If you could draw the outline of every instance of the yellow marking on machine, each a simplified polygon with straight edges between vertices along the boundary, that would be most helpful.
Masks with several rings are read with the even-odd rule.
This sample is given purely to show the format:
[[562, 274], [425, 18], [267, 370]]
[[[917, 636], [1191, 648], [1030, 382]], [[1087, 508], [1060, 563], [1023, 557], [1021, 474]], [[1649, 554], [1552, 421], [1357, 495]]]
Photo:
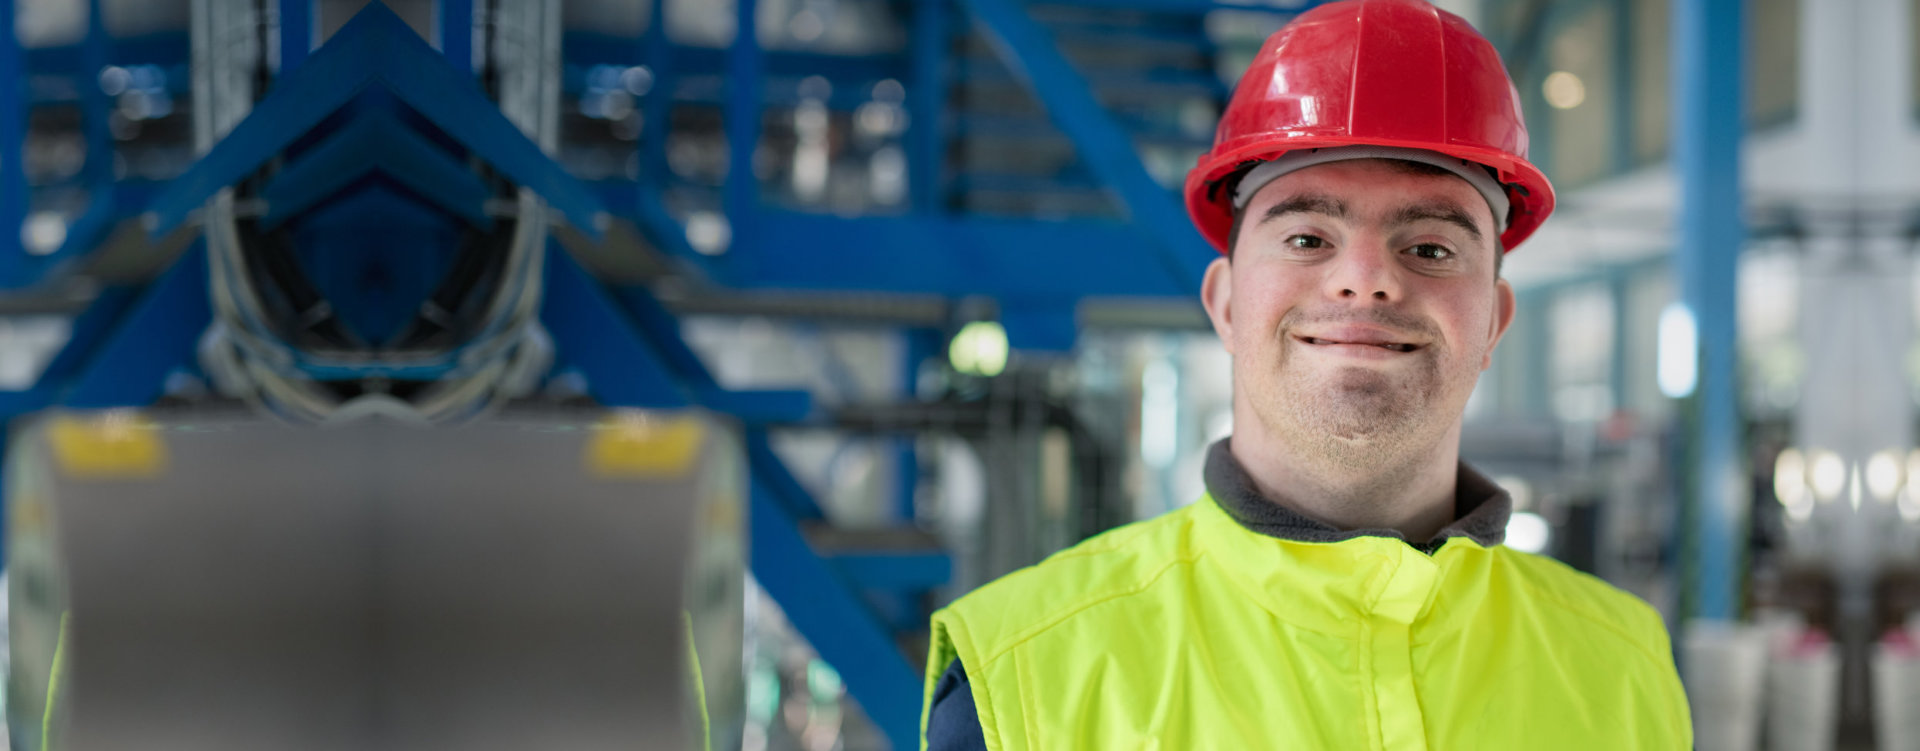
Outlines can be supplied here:
[[48, 427], [48, 438], [57, 464], [63, 473], [73, 478], [110, 480], [121, 479], [146, 479], [160, 476], [167, 468], [167, 451], [155, 425], [130, 410], [114, 410], [91, 416], [61, 416], [53, 418]]
[[697, 417], [686, 415], [665, 415], [634, 411], [623, 411], [594, 424], [585, 457], [586, 468], [593, 476], [606, 479], [671, 479], [684, 477], [690, 472], [705, 437], [705, 428]]

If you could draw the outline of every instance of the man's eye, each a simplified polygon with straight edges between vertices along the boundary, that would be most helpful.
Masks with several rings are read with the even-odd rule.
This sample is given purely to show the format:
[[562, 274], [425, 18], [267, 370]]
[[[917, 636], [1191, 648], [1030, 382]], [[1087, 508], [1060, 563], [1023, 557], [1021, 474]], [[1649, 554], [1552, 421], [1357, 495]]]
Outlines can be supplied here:
[[1294, 235], [1287, 238], [1286, 243], [1291, 247], [1298, 249], [1319, 249], [1325, 247], [1325, 242], [1322, 238], [1311, 235]]
[[1443, 246], [1434, 244], [1420, 244], [1413, 247], [1411, 251], [1415, 256], [1425, 260], [1444, 260], [1450, 258], [1454, 255], [1453, 251]]

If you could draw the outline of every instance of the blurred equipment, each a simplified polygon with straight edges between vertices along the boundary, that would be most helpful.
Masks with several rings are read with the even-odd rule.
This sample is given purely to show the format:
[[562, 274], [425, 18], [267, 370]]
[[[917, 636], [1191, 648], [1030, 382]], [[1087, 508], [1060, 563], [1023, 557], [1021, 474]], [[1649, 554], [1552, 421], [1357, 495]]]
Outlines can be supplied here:
[[1766, 685], [1767, 634], [1757, 626], [1701, 620], [1688, 623], [1682, 637], [1680, 669], [1686, 680], [1697, 748], [1703, 751], [1752, 751], [1758, 747]]
[[54, 748], [339, 749], [705, 748], [708, 694], [737, 684], [742, 601], [744, 475], [736, 438], [697, 413], [516, 412], [459, 427], [424, 428], [377, 420], [321, 430], [292, 428], [247, 417], [118, 412], [48, 415], [23, 432], [10, 457], [8, 493], [15, 505], [10, 564], [18, 605], [10, 724], [18, 748], [42, 748], [44, 722]]
[[196, 101], [213, 121], [201, 144], [210, 152], [159, 200], [161, 225], [184, 220], [183, 209], [205, 202], [202, 219], [214, 322], [200, 343], [202, 365], [221, 390], [297, 420], [316, 421], [372, 409], [432, 421], [460, 417], [527, 392], [550, 364], [551, 346], [538, 322], [548, 230], [547, 203], [533, 186], [565, 202], [585, 195], [538, 152], [552, 142], [557, 99], [545, 95], [548, 59], [559, 43], [558, 25], [540, 22], [547, 2], [512, 3], [482, 50], [495, 78], [497, 106], [483, 90], [464, 84], [460, 71], [383, 4], [375, 3], [336, 32], [340, 43], [325, 46], [294, 66], [282, 60], [280, 84], [256, 103], [250, 72], [263, 64], [264, 48], [233, 45], [218, 29], [229, 19], [249, 17], [253, 4], [231, 0], [195, 0], [196, 17], [218, 20], [194, 41], [205, 64], [196, 81]]

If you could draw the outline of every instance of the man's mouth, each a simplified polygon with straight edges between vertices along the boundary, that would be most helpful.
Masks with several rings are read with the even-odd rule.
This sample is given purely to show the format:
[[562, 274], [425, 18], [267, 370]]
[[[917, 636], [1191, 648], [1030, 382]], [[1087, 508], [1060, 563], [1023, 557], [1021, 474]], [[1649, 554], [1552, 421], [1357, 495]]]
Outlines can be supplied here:
[[1353, 341], [1301, 336], [1296, 339], [1311, 345], [1339, 345], [1370, 346], [1395, 352], [1408, 353], [1419, 349], [1420, 345], [1410, 343], [1387, 341]]

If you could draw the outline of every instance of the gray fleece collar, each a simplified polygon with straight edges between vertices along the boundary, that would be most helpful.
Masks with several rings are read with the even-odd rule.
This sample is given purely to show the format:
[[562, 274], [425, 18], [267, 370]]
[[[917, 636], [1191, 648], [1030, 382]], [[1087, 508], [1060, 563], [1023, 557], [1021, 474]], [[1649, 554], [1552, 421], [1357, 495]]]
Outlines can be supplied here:
[[[1406, 540], [1399, 531], [1388, 529], [1342, 530], [1291, 510], [1262, 496], [1243, 467], [1232, 455], [1228, 447], [1230, 438], [1222, 438], [1209, 448], [1204, 470], [1204, 481], [1210, 495], [1227, 514], [1249, 531], [1277, 538], [1305, 542], [1337, 542], [1364, 536], [1387, 537]], [[1485, 548], [1500, 545], [1513, 507], [1508, 493], [1463, 462], [1459, 465], [1456, 490], [1455, 521], [1441, 530], [1428, 542], [1408, 544], [1431, 555], [1451, 536], [1468, 537]]]

